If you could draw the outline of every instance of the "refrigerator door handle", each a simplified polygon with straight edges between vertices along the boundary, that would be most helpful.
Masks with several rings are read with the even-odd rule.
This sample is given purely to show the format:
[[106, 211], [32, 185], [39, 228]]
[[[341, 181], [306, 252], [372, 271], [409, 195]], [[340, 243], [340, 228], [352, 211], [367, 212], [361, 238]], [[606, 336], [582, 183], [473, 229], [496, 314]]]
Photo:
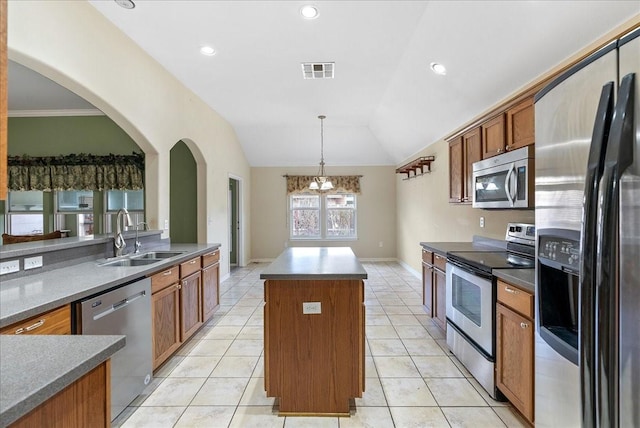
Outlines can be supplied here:
[[595, 402], [596, 380], [594, 308], [595, 302], [595, 278], [596, 254], [597, 210], [598, 190], [603, 169], [608, 137], [614, 109], [614, 94], [615, 86], [614, 82], [609, 82], [602, 87], [596, 114], [590, 147], [585, 180], [585, 188], [583, 202], [583, 217], [580, 247], [581, 259], [579, 286], [580, 294], [580, 326], [579, 330], [580, 352], [579, 361], [581, 385], [582, 409], [582, 428], [592, 428], [596, 427]]
[[597, 289], [596, 301], [597, 349], [597, 406], [598, 412], [597, 419], [598, 426], [610, 426], [615, 427], [619, 425], [618, 393], [619, 389], [619, 381], [618, 304], [618, 291], [617, 264], [619, 256], [619, 238], [618, 229], [620, 205], [620, 181], [624, 172], [633, 162], [634, 131], [634, 96], [635, 74], [631, 73], [622, 78], [620, 85], [608, 142], [600, 191], [599, 222], [597, 275], [596, 279]]

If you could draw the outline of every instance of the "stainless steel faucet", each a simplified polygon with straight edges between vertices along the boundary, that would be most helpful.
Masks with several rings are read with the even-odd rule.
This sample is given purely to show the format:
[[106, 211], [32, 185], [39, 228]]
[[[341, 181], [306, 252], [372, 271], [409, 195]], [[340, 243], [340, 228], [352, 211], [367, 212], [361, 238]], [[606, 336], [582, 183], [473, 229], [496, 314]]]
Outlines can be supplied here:
[[142, 246], [143, 245], [139, 242], [138, 237], [139, 226], [142, 225], [143, 225], [143, 231], [147, 223], [145, 222], [139, 222], [136, 226], [135, 247], [134, 254], [135, 254], [139, 253], [140, 249]]
[[[123, 227], [127, 227], [131, 225], [132, 221], [127, 210], [124, 207], [117, 212], [116, 219], [116, 231], [114, 237], [114, 255], [117, 257], [121, 257], [126, 246], [126, 242], [122, 235]], [[123, 220], [124, 224], [120, 225]], [[122, 220], [124, 214], [124, 219]]]

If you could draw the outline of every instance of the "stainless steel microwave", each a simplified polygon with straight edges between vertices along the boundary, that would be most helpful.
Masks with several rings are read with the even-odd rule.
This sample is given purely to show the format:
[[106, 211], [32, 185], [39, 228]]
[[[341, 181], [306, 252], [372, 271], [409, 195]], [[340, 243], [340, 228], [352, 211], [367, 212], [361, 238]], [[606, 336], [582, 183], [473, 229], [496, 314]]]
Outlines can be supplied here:
[[535, 172], [534, 157], [534, 151], [532, 146], [528, 146], [480, 161], [473, 164], [473, 200], [472, 207], [477, 208], [500, 209], [521, 209], [534, 208], [534, 176]]

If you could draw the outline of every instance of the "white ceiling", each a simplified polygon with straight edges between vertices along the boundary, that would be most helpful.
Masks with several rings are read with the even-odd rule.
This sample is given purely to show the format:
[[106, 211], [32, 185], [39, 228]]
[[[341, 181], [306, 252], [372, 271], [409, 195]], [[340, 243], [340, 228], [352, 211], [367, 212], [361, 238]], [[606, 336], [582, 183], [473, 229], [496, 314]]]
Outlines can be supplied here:
[[[129, 11], [108, 0], [89, 0], [92, 5], [233, 125], [251, 166], [291, 166], [318, 165], [320, 152], [320, 114], [325, 114], [325, 157], [329, 172], [331, 165], [396, 165], [508, 96], [639, 12], [639, 1], [313, 1], [321, 13], [316, 20], [303, 20], [298, 11], [305, 1], [242, 1], [134, 0], [137, 6]], [[335, 62], [335, 80], [303, 80], [301, 62]], [[447, 76], [434, 75], [429, 69], [430, 62], [442, 62], [447, 68]], [[218, 54], [209, 58], [200, 54], [198, 49], [206, 43], [214, 46]], [[11, 92], [15, 77], [9, 69], [10, 103], [26, 102]]]

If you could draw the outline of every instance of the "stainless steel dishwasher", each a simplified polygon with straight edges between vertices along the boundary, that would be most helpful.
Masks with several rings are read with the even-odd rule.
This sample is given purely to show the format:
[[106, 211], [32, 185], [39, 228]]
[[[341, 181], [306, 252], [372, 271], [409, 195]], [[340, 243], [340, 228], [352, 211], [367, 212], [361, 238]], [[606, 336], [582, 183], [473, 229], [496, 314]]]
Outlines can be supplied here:
[[76, 323], [74, 330], [76, 334], [89, 335], [126, 335], [126, 346], [111, 357], [111, 420], [115, 419], [144, 389], [152, 379], [152, 329], [151, 306], [151, 279], [143, 278], [76, 303], [74, 308]]

